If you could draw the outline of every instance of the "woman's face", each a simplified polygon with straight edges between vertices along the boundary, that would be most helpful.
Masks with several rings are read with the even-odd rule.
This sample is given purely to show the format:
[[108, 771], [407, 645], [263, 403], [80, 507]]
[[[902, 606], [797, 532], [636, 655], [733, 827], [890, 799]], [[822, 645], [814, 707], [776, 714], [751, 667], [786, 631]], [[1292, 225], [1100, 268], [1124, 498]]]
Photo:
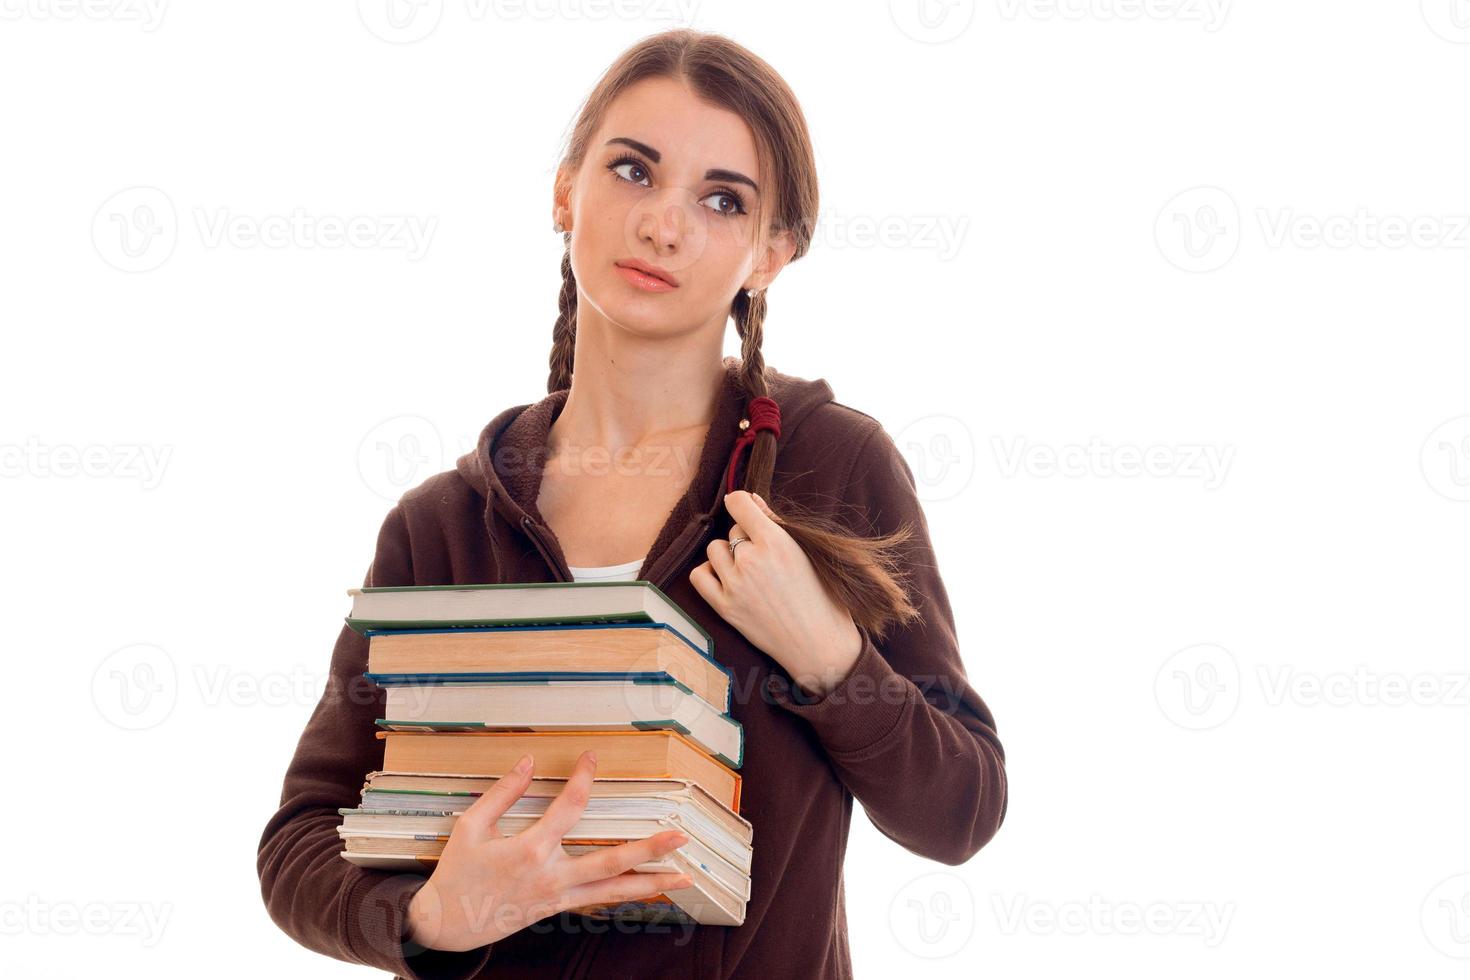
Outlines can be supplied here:
[[[694, 330], [715, 324], [722, 335], [732, 299], [740, 288], [764, 288], [793, 251], [790, 234], [762, 241], [755, 224], [755, 205], [761, 183], [754, 137], [741, 116], [701, 101], [683, 82], [663, 77], [643, 80], [623, 91], [609, 108], [575, 176], [561, 174], [554, 199], [554, 217], [571, 230], [571, 264], [583, 298], [610, 321], [633, 330], [661, 333]], [[654, 284], [625, 268], [631, 262], [642, 262], [674, 281], [671, 285]]]

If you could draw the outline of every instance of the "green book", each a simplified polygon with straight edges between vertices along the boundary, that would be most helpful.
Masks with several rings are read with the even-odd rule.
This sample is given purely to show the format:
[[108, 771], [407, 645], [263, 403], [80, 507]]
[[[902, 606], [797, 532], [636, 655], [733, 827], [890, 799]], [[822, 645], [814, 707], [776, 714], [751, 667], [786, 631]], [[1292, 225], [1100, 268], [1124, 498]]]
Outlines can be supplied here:
[[345, 623], [364, 636], [370, 630], [447, 629], [463, 627], [643, 623], [664, 624], [707, 655], [713, 656], [713, 640], [709, 633], [648, 580], [602, 582], [570, 582], [368, 587], [347, 589], [353, 605]]

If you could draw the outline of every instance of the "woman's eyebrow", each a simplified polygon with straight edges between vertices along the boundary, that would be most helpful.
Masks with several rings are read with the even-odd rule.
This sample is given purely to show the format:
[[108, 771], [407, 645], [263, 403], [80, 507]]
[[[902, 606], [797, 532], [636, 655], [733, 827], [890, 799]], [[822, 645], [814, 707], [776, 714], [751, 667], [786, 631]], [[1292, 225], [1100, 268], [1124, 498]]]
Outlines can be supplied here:
[[[709, 180], [720, 180], [738, 183], [743, 183], [751, 187], [758, 194], [760, 189], [753, 180], [738, 172], [726, 169], [709, 169], [705, 172], [704, 179]], [[608, 140], [606, 145], [623, 144], [632, 147], [647, 156], [655, 163], [660, 162], [661, 156], [660, 152], [649, 146], [637, 140], [626, 137], [615, 137]]]

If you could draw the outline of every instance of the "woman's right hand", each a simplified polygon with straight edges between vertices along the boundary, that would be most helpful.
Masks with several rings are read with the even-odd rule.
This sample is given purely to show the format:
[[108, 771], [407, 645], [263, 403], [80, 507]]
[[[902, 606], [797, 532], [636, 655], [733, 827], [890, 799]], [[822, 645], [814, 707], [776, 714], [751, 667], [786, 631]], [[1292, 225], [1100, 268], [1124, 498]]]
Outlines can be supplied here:
[[502, 836], [496, 827], [499, 819], [529, 786], [535, 762], [528, 756], [521, 760], [524, 770], [507, 773], [457, 818], [434, 872], [409, 902], [406, 943], [446, 951], [465, 951], [498, 941], [548, 916], [575, 907], [632, 900], [688, 886], [689, 874], [665, 872], [635, 872], [628, 870], [671, 852], [689, 840], [683, 832], [672, 831], [574, 856], [562, 849], [561, 839], [578, 822], [589, 799], [596, 764], [591, 752], [582, 752], [564, 788], [534, 824], [515, 836]]

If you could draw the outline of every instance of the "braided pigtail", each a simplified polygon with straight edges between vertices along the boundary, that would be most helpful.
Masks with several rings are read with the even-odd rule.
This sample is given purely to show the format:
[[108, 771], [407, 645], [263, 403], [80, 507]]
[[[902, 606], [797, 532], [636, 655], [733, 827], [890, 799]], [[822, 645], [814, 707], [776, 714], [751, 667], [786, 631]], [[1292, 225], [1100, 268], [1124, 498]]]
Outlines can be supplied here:
[[550, 369], [547, 385], [548, 393], [570, 387], [573, 372], [577, 318], [577, 285], [572, 271], [570, 245], [571, 231], [563, 233], [566, 246], [561, 265], [563, 281], [559, 296], [559, 313], [553, 329], [553, 344], [549, 360]]
[[[849, 611], [857, 625], [879, 643], [891, 624], [906, 625], [921, 615], [907, 595], [905, 563], [898, 548], [912, 536], [913, 528], [907, 523], [886, 536], [856, 538], [846, 526], [788, 500], [772, 500], [771, 485], [777, 454], [777, 436], [762, 428], [751, 445], [741, 488], [764, 499], [773, 513], [773, 520], [782, 526], [803, 549], [835, 603]], [[739, 378], [748, 399], [769, 397], [762, 347], [763, 324], [767, 309], [764, 289], [751, 294], [740, 289], [730, 309], [743, 347]]]

